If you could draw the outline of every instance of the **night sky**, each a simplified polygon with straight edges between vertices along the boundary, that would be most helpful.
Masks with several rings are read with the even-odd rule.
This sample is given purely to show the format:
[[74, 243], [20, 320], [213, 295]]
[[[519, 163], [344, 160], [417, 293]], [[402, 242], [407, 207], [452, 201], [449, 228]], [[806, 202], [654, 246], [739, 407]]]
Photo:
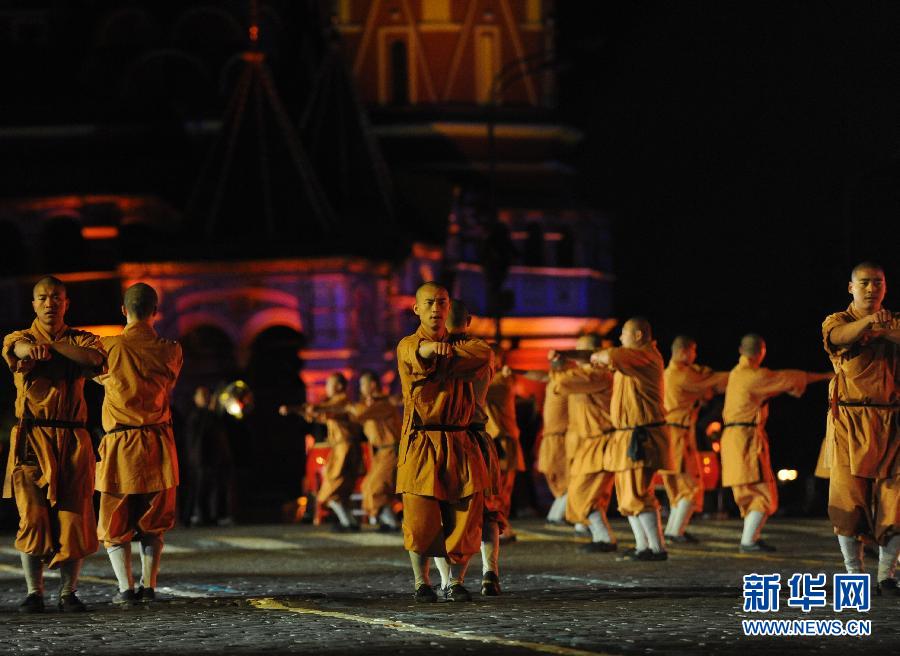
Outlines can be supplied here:
[[[701, 361], [720, 369], [734, 366], [739, 336], [752, 330], [768, 338], [770, 367], [828, 370], [819, 329], [824, 316], [849, 304], [846, 285], [852, 265], [869, 258], [884, 264], [889, 282], [896, 279], [900, 162], [900, 3], [814, 2], [742, 3], [698, 2], [592, 3], [560, 2], [560, 55], [575, 62], [561, 80], [563, 112], [588, 135], [581, 154], [584, 200], [615, 215], [616, 307], [620, 317], [643, 313], [651, 320], [665, 355], [673, 336], [682, 331], [699, 339]], [[775, 400], [770, 426], [775, 464], [812, 467], [824, 427], [826, 385], [818, 384], [801, 400]]]

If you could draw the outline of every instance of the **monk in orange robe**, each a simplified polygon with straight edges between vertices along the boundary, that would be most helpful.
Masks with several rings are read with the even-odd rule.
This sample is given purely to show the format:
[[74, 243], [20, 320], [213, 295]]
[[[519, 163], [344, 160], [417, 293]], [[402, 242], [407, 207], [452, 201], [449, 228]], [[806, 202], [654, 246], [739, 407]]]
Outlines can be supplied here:
[[14, 496], [20, 519], [14, 547], [19, 551], [28, 590], [27, 598], [18, 606], [21, 612], [40, 612], [44, 609], [43, 564], [60, 569], [61, 579], [58, 606], [61, 611], [83, 611], [87, 609], [76, 595], [78, 577], [84, 557], [96, 551], [98, 547], [93, 501], [95, 458], [89, 433], [86, 429], [87, 409], [83, 393], [85, 378], [104, 372], [106, 356], [99, 338], [87, 332], [73, 329], [64, 323], [69, 304], [65, 286], [58, 278], [44, 277], [34, 286], [32, 304], [36, 317], [30, 328], [8, 334], [3, 341], [3, 357], [12, 372], [16, 391], [15, 413], [19, 423], [12, 431], [3, 492], [4, 499]]
[[390, 396], [381, 394], [380, 380], [374, 371], [363, 371], [359, 377], [360, 402], [349, 405], [350, 416], [354, 422], [360, 424], [372, 451], [370, 468], [361, 484], [363, 510], [370, 516], [378, 519], [380, 531], [395, 531], [400, 529], [399, 521], [392, 506], [395, 499], [397, 456], [401, 427], [401, 416], [396, 403]]
[[843, 554], [849, 572], [864, 572], [862, 540], [876, 542], [879, 546], [877, 591], [900, 596], [895, 572], [900, 545], [900, 315], [884, 308], [883, 301], [887, 289], [883, 268], [867, 261], [854, 268], [848, 288], [853, 300], [847, 310], [827, 316], [822, 327], [825, 347], [837, 375], [832, 390], [832, 429], [828, 434], [830, 457], [829, 515]]
[[[154, 600], [165, 532], [175, 526], [176, 489], [180, 478], [169, 401], [183, 363], [182, 349], [178, 343], [158, 336], [152, 325], [157, 312], [158, 298], [154, 288], [139, 282], [126, 290], [122, 307], [127, 323], [122, 335], [101, 338], [101, 342], [108, 355], [108, 371], [94, 379], [106, 389], [102, 412], [102, 421], [105, 434], [100, 443], [95, 487], [100, 493], [100, 509], [97, 533], [107, 550], [118, 584], [112, 603], [123, 604]], [[135, 592], [132, 570], [131, 543], [136, 536], [140, 539], [142, 572], [139, 589]]]
[[760, 366], [767, 352], [765, 341], [759, 335], [749, 334], [741, 339], [739, 363], [730, 372], [726, 389], [723, 413], [723, 430], [721, 439], [722, 487], [731, 487], [744, 522], [740, 546], [740, 552], [775, 552], [775, 547], [760, 539], [760, 532], [767, 518], [776, 511], [778, 503], [776, 482], [771, 467], [768, 438], [765, 428], [769, 410], [767, 400], [783, 392], [799, 398], [809, 383], [830, 379], [834, 376], [829, 373], [820, 374], [794, 370], [770, 370]]
[[[577, 445], [569, 467], [566, 509], [566, 518], [571, 522], [589, 526], [591, 542], [582, 546], [582, 550], [590, 552], [608, 552], [617, 550], [617, 542], [607, 519], [608, 507], [612, 497], [615, 475], [605, 467], [605, 455], [612, 432], [610, 413], [613, 373], [606, 367], [585, 362], [551, 370], [548, 392], [569, 398], [569, 430]], [[583, 336], [578, 341], [579, 350], [593, 349], [600, 345], [599, 336]], [[558, 354], [552, 354], [555, 360], [559, 358]]]
[[[554, 501], [546, 516], [549, 525], [565, 525], [566, 494], [568, 483], [568, 464], [565, 448], [565, 438], [568, 427], [568, 396], [554, 392], [549, 384], [549, 375], [542, 379], [546, 384], [542, 414], [542, 431], [536, 467], [545, 477]], [[558, 365], [551, 362], [551, 370]]]
[[[330, 450], [323, 472], [323, 480], [317, 495], [317, 504], [328, 507], [334, 514], [338, 522], [334, 527], [337, 532], [361, 530], [358, 522], [353, 516], [350, 500], [358, 478], [365, 472], [358, 432], [359, 428], [351, 419], [349, 412], [350, 401], [347, 395], [347, 379], [341, 372], [335, 372], [326, 379], [326, 400], [317, 404], [306, 404], [298, 409], [307, 422], [325, 424]], [[281, 406], [278, 413], [285, 415], [291, 412], [299, 412], [294, 406]]]
[[[462, 379], [471, 380], [475, 406], [469, 426], [470, 435], [476, 440], [481, 450], [487, 468], [490, 484], [484, 495], [484, 506], [481, 539], [482, 575], [481, 592], [482, 596], [498, 596], [501, 592], [499, 573], [500, 537], [508, 528], [508, 506], [505, 502], [503, 492], [505, 477], [497, 451], [497, 443], [487, 431], [489, 416], [486, 408], [488, 391], [494, 372], [493, 366], [476, 369]], [[447, 316], [446, 325], [452, 343], [470, 348], [475, 340], [482, 348], [487, 347], [487, 343], [468, 334], [471, 317], [465, 304], [458, 300], [453, 299]], [[450, 585], [450, 570], [446, 558], [434, 558], [441, 575], [443, 589]]]
[[592, 355], [591, 362], [609, 367], [614, 373], [610, 412], [613, 430], [605, 455], [604, 470], [615, 472], [615, 487], [620, 513], [627, 517], [635, 538], [635, 548], [624, 555], [627, 560], [662, 561], [668, 557], [662, 535], [658, 502], [650, 484], [657, 469], [674, 470], [674, 462], [664, 408], [664, 369], [663, 360], [652, 337], [651, 326], [645, 318], [633, 317], [622, 326], [621, 346], [604, 350]]
[[672, 356], [664, 374], [666, 419], [669, 429], [675, 463], [675, 470], [661, 472], [661, 476], [669, 501], [670, 512], [664, 535], [667, 542], [686, 543], [699, 541], [686, 531], [698, 497], [703, 497], [702, 468], [696, 440], [696, 425], [700, 407], [714, 395], [724, 393], [728, 378], [728, 372], [715, 372], [710, 368], [695, 364], [697, 356], [697, 345], [695, 340], [686, 336], [677, 336], [672, 345]]
[[[398, 466], [397, 491], [403, 495], [404, 516], [403, 520], [404, 546], [409, 551], [415, 579], [417, 601], [436, 601], [428, 576], [429, 556], [446, 558], [450, 571], [450, 584], [443, 592], [449, 601], [465, 601], [471, 598], [462, 581], [468, 560], [480, 547], [485, 492], [492, 486], [480, 445], [469, 429], [476, 408], [471, 376], [492, 365], [491, 349], [482, 340], [468, 340], [452, 343], [445, 325], [450, 303], [447, 290], [435, 283], [426, 283], [417, 290], [413, 311], [421, 321], [417, 331], [401, 340], [396, 351], [404, 402], [404, 417]], [[459, 574], [453, 575], [453, 566], [459, 566]]]
[[495, 372], [486, 393], [485, 408], [488, 418], [486, 430], [495, 443], [498, 456], [502, 482], [499, 494], [502, 515], [506, 520], [507, 526], [500, 541], [507, 542], [514, 541], [517, 537], [508, 523], [510, 515], [512, 498], [517, 472], [525, 471], [524, 455], [520, 442], [520, 431], [516, 420], [515, 395], [515, 377], [510, 367], [502, 364], [502, 355], [499, 349], [495, 349], [494, 354]]

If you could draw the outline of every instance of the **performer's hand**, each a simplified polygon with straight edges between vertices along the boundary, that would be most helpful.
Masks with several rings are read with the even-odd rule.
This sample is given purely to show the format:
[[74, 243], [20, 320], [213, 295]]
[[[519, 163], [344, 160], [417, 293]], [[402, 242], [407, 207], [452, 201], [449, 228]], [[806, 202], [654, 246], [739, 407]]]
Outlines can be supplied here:
[[595, 366], [609, 366], [609, 353], [605, 350], [600, 350], [602, 351], [597, 351], [591, 354], [590, 359], [590, 363]]
[[453, 355], [452, 347], [449, 343], [430, 341], [424, 341], [420, 343], [419, 351], [420, 356], [426, 359], [429, 359], [434, 356], [442, 356]]
[[882, 310], [867, 316], [869, 323], [869, 329], [876, 331], [880, 329], [882, 330], [890, 328], [893, 322], [893, 315], [889, 310], [883, 309]]
[[24, 359], [28, 359], [38, 361], [45, 361], [51, 359], [52, 353], [50, 346], [47, 344], [29, 344], [27, 348], [26, 347], [27, 354]]
[[278, 409], [278, 414], [282, 416], [287, 416], [291, 413], [287, 405], [281, 405]]
[[512, 369], [507, 365], [503, 365], [503, 366], [500, 371], [500, 374], [505, 377], [509, 377], [513, 374]]
[[553, 362], [560, 362], [562, 359], [562, 355], [556, 350], [553, 349], [549, 350], [547, 355], [548, 361]]

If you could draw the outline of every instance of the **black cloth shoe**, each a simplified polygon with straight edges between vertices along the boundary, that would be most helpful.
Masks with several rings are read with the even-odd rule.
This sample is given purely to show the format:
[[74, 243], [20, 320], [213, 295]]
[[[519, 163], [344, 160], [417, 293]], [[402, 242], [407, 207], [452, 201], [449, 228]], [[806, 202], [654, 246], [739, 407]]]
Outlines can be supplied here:
[[517, 535], [514, 533], [504, 533], [499, 536], [499, 544], [509, 544], [517, 541]]
[[649, 549], [639, 551], [633, 548], [622, 552], [621, 558], [624, 560], [639, 560], [639, 554], [641, 554], [645, 551], [649, 551]]
[[146, 588], [142, 586], [138, 590], [136, 596], [136, 600], [143, 602], [151, 602], [156, 600], [156, 597], [154, 588]]
[[757, 542], [747, 545], [741, 543], [739, 549], [740, 553], [752, 553], [771, 552], [775, 552], [776, 548], [772, 545], [770, 545], [762, 540], [758, 540]]
[[617, 544], [603, 541], [596, 541], [583, 544], [578, 547], [578, 551], [589, 553], [606, 553], [615, 552], [617, 549]]
[[437, 594], [431, 586], [427, 584], [422, 584], [416, 588], [414, 598], [416, 602], [425, 603], [437, 602]]
[[564, 520], [551, 520], [547, 519], [544, 525], [548, 528], [561, 527], [565, 527], [570, 525]]
[[481, 596], [499, 596], [501, 593], [499, 578], [496, 573], [492, 571], [488, 571], [483, 576], [481, 584]]
[[465, 602], [473, 600], [469, 592], [462, 584], [457, 583], [451, 585], [443, 591], [444, 593], [444, 599], [449, 602]]
[[83, 612], [87, 611], [87, 606], [76, 596], [75, 591], [71, 593], [60, 597], [57, 606], [59, 611], [64, 612]]
[[694, 544], [699, 543], [699, 540], [694, 536], [686, 532], [682, 535], [669, 535], [667, 534], [663, 536], [667, 542], [678, 544]]
[[45, 608], [44, 599], [41, 593], [36, 592], [27, 595], [27, 596], [18, 606], [18, 612], [31, 614], [43, 612]]
[[138, 595], [133, 590], [129, 589], [124, 591], [117, 591], [115, 595], [111, 598], [113, 604], [126, 606], [133, 605], [138, 602]]
[[876, 586], [876, 594], [879, 596], [885, 595], [890, 596], [900, 596], [900, 588], [896, 579], [885, 579], [885, 580], [878, 582]]

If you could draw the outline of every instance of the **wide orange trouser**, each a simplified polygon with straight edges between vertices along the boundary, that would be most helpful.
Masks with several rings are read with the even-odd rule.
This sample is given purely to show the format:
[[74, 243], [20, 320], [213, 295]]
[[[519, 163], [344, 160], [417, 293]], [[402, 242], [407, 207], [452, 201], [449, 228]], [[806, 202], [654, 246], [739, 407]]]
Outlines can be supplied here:
[[480, 550], [484, 507], [484, 496], [481, 492], [454, 502], [407, 493], [403, 493], [403, 529], [405, 549], [421, 555], [448, 558], [454, 563], [466, 563], [472, 555]]

